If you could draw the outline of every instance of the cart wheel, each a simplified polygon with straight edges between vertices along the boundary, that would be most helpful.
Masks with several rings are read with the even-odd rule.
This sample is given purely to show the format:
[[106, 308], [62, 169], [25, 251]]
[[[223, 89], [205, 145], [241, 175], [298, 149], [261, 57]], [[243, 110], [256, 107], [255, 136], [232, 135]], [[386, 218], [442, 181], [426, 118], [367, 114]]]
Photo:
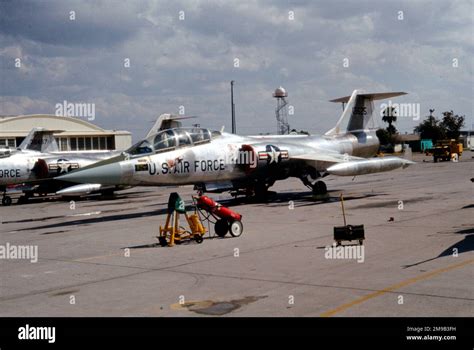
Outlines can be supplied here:
[[160, 236], [158, 237], [159, 243], [162, 247], [164, 247], [168, 245], [166, 238], [164, 236]]
[[242, 234], [243, 230], [243, 226], [241, 222], [242, 221], [236, 220], [232, 222], [229, 227], [230, 234], [234, 237], [238, 237]]
[[200, 234], [196, 234], [194, 237], [195, 241], [199, 244], [203, 242], [203, 238]]
[[363, 245], [363, 240], [359, 240], [359, 244], [362, 245]]
[[214, 229], [215, 229], [215, 233], [220, 237], [224, 237], [227, 233], [229, 229], [228, 222], [224, 219], [220, 219], [216, 221]]

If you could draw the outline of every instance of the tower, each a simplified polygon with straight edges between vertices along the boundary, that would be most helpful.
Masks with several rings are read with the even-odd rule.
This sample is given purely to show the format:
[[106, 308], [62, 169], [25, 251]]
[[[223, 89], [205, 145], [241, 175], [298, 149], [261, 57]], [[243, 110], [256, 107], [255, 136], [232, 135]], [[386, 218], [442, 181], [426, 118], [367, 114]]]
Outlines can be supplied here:
[[277, 134], [282, 135], [289, 134], [289, 130], [290, 130], [288, 122], [288, 111], [287, 107], [288, 103], [285, 98], [289, 95], [284, 88], [280, 86], [280, 87], [275, 90], [272, 96], [277, 99], [277, 106], [275, 111], [276, 115], [277, 123]]

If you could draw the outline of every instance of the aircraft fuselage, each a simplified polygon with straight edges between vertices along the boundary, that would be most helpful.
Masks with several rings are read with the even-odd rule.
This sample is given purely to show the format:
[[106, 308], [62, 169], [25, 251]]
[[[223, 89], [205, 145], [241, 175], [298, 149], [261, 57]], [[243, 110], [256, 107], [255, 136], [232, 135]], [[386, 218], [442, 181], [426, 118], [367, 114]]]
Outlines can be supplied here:
[[307, 167], [306, 163], [293, 157], [309, 153], [334, 153], [368, 157], [373, 156], [377, 151], [379, 142], [374, 132], [362, 132], [328, 137], [322, 136], [293, 135], [281, 136], [253, 136], [245, 137], [225, 133], [207, 143], [191, 146], [179, 147], [170, 151], [159, 153], [155, 153], [102, 166], [95, 172], [93, 167], [84, 174], [89, 182], [106, 184], [141, 185], [147, 186], [164, 185], [184, 185], [210, 182], [231, 181], [263, 177], [278, 180], [293, 176], [300, 176], [302, 167]]

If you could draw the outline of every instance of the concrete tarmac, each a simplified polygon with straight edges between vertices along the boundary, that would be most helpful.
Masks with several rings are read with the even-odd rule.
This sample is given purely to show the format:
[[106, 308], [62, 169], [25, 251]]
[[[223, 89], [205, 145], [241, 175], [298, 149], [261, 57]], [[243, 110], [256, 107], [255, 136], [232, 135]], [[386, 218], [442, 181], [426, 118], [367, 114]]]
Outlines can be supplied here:
[[[228, 194], [209, 195], [243, 215], [244, 233], [239, 237], [215, 238], [212, 225], [202, 244], [190, 242], [172, 247], [160, 247], [156, 238], [160, 224], [164, 226], [168, 194], [177, 190], [189, 206], [194, 193], [191, 186], [176, 188], [139, 187], [123, 191], [108, 199], [89, 198], [72, 203], [62, 200], [35, 200], [29, 204], [0, 207], [0, 247], [38, 246], [38, 261], [8, 258], [0, 259], [0, 316], [349, 316], [474, 316], [474, 182], [474, 160], [467, 150], [459, 163], [433, 163], [430, 157], [414, 155], [415, 164], [406, 169], [351, 178], [330, 176], [325, 179], [329, 192], [327, 200], [315, 199], [298, 179], [277, 182], [272, 189], [277, 192], [267, 203], [246, 203], [232, 200]], [[356, 242], [343, 242], [351, 249], [333, 249], [333, 227], [343, 225], [339, 196], [342, 192], [344, 196], [348, 224], [364, 224], [366, 237], [363, 253]]]

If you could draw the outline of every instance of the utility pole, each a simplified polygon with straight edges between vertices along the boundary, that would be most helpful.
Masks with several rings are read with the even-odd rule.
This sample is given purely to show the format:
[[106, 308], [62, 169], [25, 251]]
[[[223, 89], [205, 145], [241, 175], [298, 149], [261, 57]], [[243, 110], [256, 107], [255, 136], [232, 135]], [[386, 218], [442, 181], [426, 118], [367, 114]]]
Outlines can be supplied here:
[[236, 132], [235, 114], [235, 108], [233, 92], [234, 80], [233, 80], [230, 82], [231, 86], [231, 106], [232, 124], [232, 133], [235, 134]]

